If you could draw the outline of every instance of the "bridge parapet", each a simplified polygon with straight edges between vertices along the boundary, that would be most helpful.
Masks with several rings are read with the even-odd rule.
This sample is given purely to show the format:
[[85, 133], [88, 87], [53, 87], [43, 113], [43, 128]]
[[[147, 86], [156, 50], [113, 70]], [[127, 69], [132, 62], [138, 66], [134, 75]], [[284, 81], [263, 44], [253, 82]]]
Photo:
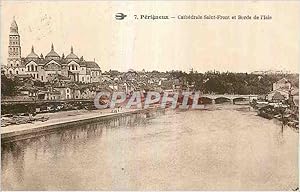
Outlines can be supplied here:
[[232, 100], [239, 98], [251, 99], [252, 98], [257, 98], [257, 95], [239, 95], [223, 94], [202, 94], [204, 95], [200, 95], [200, 97], [204, 97], [215, 100], [215, 99], [220, 98], [226, 98]]

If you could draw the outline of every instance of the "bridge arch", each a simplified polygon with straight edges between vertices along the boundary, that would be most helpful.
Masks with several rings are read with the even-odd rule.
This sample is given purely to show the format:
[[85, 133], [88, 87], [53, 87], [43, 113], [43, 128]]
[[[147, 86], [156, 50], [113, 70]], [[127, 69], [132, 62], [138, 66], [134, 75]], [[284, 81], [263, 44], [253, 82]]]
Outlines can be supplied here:
[[238, 97], [233, 99], [233, 104], [235, 104], [237, 102], [242, 102], [249, 101], [249, 98], [243, 97]]
[[231, 102], [231, 99], [226, 97], [219, 97], [215, 99], [215, 103], [218, 104], [224, 103]]

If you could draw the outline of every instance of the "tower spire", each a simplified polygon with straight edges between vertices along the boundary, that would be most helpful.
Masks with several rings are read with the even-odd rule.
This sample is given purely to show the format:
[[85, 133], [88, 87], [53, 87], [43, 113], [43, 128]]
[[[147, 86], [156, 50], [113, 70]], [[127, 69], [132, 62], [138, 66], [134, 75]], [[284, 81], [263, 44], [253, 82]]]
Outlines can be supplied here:
[[31, 52], [34, 53], [34, 46], [32, 44]]
[[52, 42], [51, 49], [53, 52], [54, 50], [54, 46]]
[[73, 53], [73, 46], [71, 46], [71, 53]]
[[10, 27], [10, 33], [14, 35], [18, 35], [18, 26], [15, 20], [15, 16], [13, 16], [13, 20]]

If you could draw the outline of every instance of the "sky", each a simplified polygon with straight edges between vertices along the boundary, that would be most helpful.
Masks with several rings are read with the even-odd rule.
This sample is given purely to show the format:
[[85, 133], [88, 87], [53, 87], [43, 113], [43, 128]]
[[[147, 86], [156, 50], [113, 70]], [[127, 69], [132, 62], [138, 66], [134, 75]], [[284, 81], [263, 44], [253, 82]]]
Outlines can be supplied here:
[[[74, 46], [74, 53], [80, 57], [83, 56], [85, 60], [95, 60], [103, 71], [112, 70], [126, 71], [130, 69], [151, 71], [156, 70], [160, 71], [179, 70], [187, 71], [191, 69], [203, 72], [210, 70], [240, 72], [250, 72], [260, 70], [287, 70], [293, 72], [299, 72], [300, 50], [300, 1], [285, 2], [257, 1], [238, 2], [222, 1], [209, 2], [203, 1], [178, 1], [166, 2], [152, 1], [136, 2], [132, 1], [128, 2], [116, 1], [109, 2], [97, 1], [1, 1], [1, 56], [0, 54], [1, 64], [7, 64], [9, 28], [14, 16], [18, 25], [21, 39], [22, 57], [26, 57], [30, 53], [32, 44], [36, 53], [46, 55], [50, 50], [52, 42], [57, 53], [61, 55], [70, 53], [70, 47]], [[176, 19], [168, 20], [135, 20], [133, 16], [142, 14], [178, 16], [176, 15], [251, 15], [249, 16], [264, 14], [273, 16], [271, 20], [180, 20]], [[115, 20], [114, 15], [120, 12], [127, 14], [123, 21]]]

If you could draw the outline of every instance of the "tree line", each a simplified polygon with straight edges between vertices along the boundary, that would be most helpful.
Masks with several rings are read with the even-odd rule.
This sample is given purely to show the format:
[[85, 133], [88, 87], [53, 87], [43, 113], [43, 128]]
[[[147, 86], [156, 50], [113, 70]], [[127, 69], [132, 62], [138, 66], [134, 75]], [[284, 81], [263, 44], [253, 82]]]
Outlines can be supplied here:
[[299, 87], [299, 74], [266, 74], [262, 75], [254, 74], [243, 73], [221, 72], [213, 72], [199, 73], [191, 71], [190, 73], [186, 73], [181, 71], [174, 71], [170, 73], [175, 77], [181, 79], [186, 85], [190, 86], [194, 86], [194, 89], [202, 91], [204, 93], [229, 94], [266, 94], [273, 90], [273, 83], [283, 78], [289, 79], [294, 87]]

